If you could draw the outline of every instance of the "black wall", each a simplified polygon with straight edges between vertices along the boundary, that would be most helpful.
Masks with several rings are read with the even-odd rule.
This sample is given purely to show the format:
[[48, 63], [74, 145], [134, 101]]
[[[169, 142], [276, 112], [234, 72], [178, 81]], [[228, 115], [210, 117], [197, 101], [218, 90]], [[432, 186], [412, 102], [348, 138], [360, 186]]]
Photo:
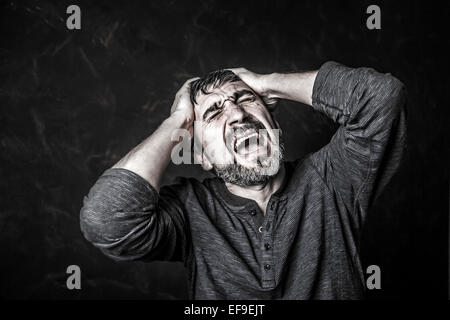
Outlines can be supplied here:
[[[82, 237], [79, 227], [79, 212], [83, 197], [101, 173], [152, 132], [168, 114], [175, 93], [187, 78], [201, 75], [218, 68], [243, 66], [258, 72], [288, 71], [318, 68], [324, 61], [333, 60], [355, 67], [366, 66], [394, 74], [406, 84], [409, 92], [408, 113], [409, 121], [408, 152], [403, 165], [371, 211], [363, 240], [362, 251], [364, 265], [377, 264], [382, 269], [382, 290], [369, 292], [369, 298], [447, 298], [449, 161], [448, 116], [448, 67], [444, 60], [444, 43], [448, 42], [444, 27], [450, 15], [447, 7], [431, 7], [421, 3], [376, 1], [382, 11], [382, 30], [366, 29], [366, 8], [372, 2], [264, 1], [139, 1], [125, 1], [115, 5], [113, 1], [11, 1], [1, 4], [0, 99], [0, 198], [0, 298], [163, 298], [174, 299], [187, 297], [187, 275], [181, 264], [163, 263], [116, 263], [105, 257]], [[305, 106], [282, 101], [277, 112], [286, 140], [288, 158], [292, 159], [318, 149], [329, 140], [335, 128], [329, 120]], [[66, 27], [66, 7], [71, 4], [80, 5], [82, 13], [82, 30], [70, 32]], [[82, 290], [66, 290], [66, 267], [72, 264], [80, 265], [82, 272]], [[205, 176], [199, 167], [170, 166], [166, 176], [166, 184], [178, 175]]]

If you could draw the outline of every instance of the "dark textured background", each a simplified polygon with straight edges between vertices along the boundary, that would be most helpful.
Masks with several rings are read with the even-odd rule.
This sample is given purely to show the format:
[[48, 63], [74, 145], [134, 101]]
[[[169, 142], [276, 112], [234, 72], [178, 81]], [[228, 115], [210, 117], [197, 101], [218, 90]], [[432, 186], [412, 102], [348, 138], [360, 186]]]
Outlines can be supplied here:
[[[155, 129], [168, 114], [174, 94], [185, 80], [219, 68], [243, 66], [258, 72], [287, 71], [318, 68], [324, 61], [333, 60], [352, 66], [371, 66], [382, 72], [391, 72], [407, 85], [409, 92], [408, 114], [409, 122], [408, 152], [403, 165], [371, 212], [362, 245], [363, 265], [376, 264], [382, 268], [382, 290], [369, 293], [369, 298], [445, 298], [447, 293], [449, 161], [448, 154], [448, 102], [443, 99], [448, 93], [448, 67], [444, 60], [444, 45], [448, 38], [444, 28], [449, 16], [448, 7], [430, 7], [424, 3], [376, 1], [382, 10], [382, 30], [369, 31], [365, 28], [367, 1], [344, 2], [292, 1], [255, 2], [235, 1], [125, 1], [115, 4], [111, 1], [95, 1], [95, 5], [84, 1], [12, 1], [1, 3], [0, 100], [0, 198], [0, 298], [187, 298], [186, 274], [181, 264], [163, 263], [116, 263], [105, 257], [81, 236], [78, 217], [83, 197], [100, 174]], [[299, 104], [282, 102], [277, 113], [287, 141], [287, 156], [291, 159], [318, 149], [328, 141], [335, 128], [325, 117]], [[76, 264], [82, 268], [82, 291], [70, 291], [65, 288], [66, 266]], [[74, 2], [82, 9], [82, 30], [70, 31], [65, 28], [66, 7]], [[170, 166], [166, 183], [178, 175], [204, 176], [198, 167]]]

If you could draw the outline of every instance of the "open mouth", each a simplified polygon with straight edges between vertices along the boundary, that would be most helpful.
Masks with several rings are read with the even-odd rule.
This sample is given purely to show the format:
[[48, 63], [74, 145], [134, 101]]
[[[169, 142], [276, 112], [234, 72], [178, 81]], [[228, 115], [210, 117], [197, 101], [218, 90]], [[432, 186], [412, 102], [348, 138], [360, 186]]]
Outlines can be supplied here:
[[264, 144], [264, 139], [263, 135], [259, 135], [256, 130], [249, 130], [235, 137], [234, 142], [234, 150], [237, 154], [242, 155], [246, 155], [254, 152], [258, 150]]

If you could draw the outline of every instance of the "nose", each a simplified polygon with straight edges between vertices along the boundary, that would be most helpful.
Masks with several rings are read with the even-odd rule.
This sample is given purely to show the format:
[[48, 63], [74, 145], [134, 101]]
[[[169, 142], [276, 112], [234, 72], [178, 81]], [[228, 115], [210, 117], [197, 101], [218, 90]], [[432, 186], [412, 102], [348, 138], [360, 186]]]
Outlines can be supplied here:
[[240, 123], [246, 118], [247, 114], [245, 110], [243, 108], [232, 101], [226, 101], [225, 104], [224, 108], [225, 107], [228, 125], [232, 126], [232, 125]]

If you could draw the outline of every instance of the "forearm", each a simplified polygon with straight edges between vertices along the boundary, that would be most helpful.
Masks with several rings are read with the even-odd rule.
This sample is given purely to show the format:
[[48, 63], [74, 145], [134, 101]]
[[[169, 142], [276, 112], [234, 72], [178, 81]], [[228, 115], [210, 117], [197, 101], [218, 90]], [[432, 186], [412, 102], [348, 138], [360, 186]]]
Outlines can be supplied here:
[[119, 260], [154, 259], [165, 260], [175, 258], [177, 247], [177, 239], [172, 236], [177, 232], [182, 238], [182, 228], [164, 213], [160, 211], [159, 204], [161, 200], [159, 193], [160, 181], [167, 165], [170, 160], [171, 151], [178, 142], [171, 139], [174, 130], [185, 128], [188, 123], [184, 118], [175, 113], [165, 120], [155, 132], [132, 150], [114, 166], [102, 174], [84, 199], [82, 208], [80, 212], [80, 226], [85, 238], [91, 242], [109, 257]]
[[314, 82], [318, 71], [309, 71], [307, 72], [285, 74], [275, 73], [268, 75], [266, 81], [266, 86], [268, 96], [281, 99], [287, 99], [312, 106], [312, 97]]
[[364, 221], [368, 209], [398, 168], [406, 145], [406, 111], [405, 107], [406, 97], [405, 86], [396, 78], [389, 74], [380, 73], [371, 68], [350, 68], [334, 62], [327, 62], [320, 68], [314, 84], [313, 101], [312, 108], [324, 114], [339, 125], [329, 144], [321, 149], [313, 155], [312, 162], [326, 183], [339, 194], [342, 199], [353, 212], [355, 219], [356, 226], [361, 227]]
[[171, 152], [173, 148], [178, 142], [172, 140], [172, 135], [176, 129], [187, 129], [190, 125], [189, 120], [181, 115], [174, 113], [162, 123], [158, 129], [150, 136], [129, 152], [129, 153], [113, 166], [113, 168], [121, 168], [129, 170], [146, 179], [158, 192], [160, 187], [160, 183], [164, 172], [170, 160]]

